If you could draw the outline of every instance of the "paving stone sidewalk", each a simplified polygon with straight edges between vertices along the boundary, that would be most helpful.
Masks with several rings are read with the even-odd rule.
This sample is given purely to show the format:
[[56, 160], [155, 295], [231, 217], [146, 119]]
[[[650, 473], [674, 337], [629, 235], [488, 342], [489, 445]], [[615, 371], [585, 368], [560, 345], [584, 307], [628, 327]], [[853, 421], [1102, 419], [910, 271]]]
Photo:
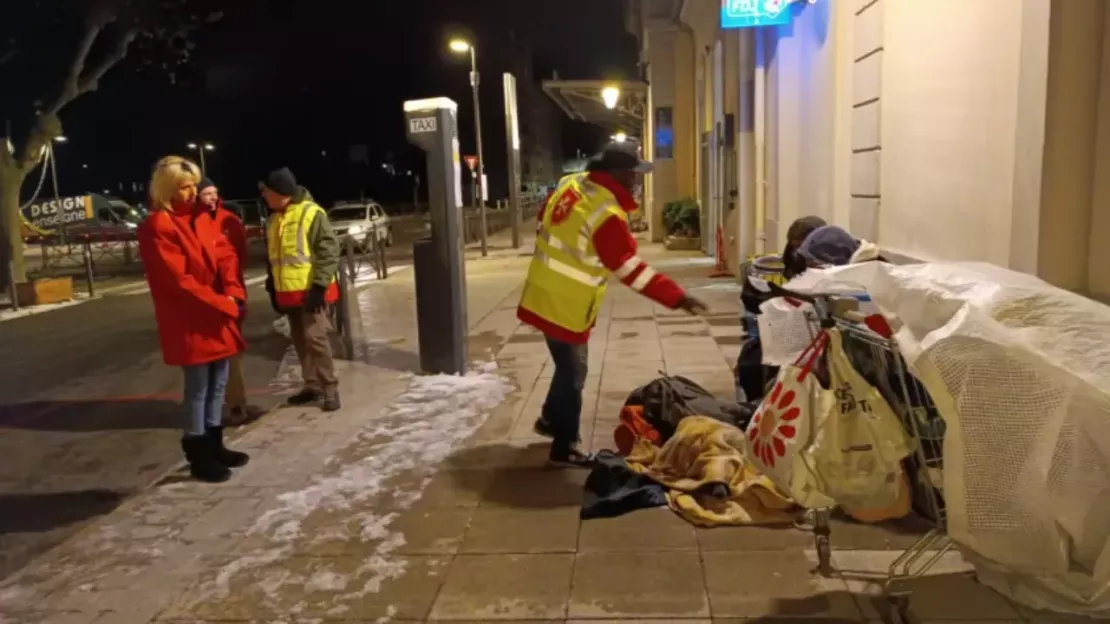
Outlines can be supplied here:
[[[498, 367], [458, 380], [412, 377], [416, 349], [411, 271], [368, 286], [362, 295], [365, 328], [373, 340], [367, 360], [342, 366], [345, 409], [334, 415], [290, 407], [265, 419], [235, 442], [254, 457], [228, 484], [206, 485], [171, 476], [0, 587], [0, 623], [81, 624], [248, 622], [252, 623], [483, 621], [544, 622], [652, 621], [681, 623], [761, 621], [796, 618], [841, 622], [879, 621], [876, 577], [924, 528], [912, 522], [870, 527], [837, 520], [832, 537], [837, 574], [827, 579], [813, 574], [812, 535], [798, 529], [738, 528], [696, 529], [665, 509], [640, 511], [616, 519], [579, 521], [584, 473], [543, 469], [546, 446], [530, 432], [552, 374], [542, 336], [515, 321], [515, 307], [528, 258], [508, 252], [467, 263], [472, 359], [496, 360]], [[649, 246], [642, 254], [711, 305], [713, 314], [699, 319], [667, 311], [615, 284], [590, 343], [582, 438], [593, 449], [609, 446], [619, 409], [630, 390], [665, 371], [685, 375], [724, 397], [733, 394], [732, 367], [740, 348], [738, 288], [727, 280], [707, 280], [711, 264], [690, 254], [666, 253]], [[1022, 611], [969, 578], [957, 554], [944, 557], [934, 573], [911, 584], [913, 612], [923, 621], [1039, 622], [1070, 621]]]

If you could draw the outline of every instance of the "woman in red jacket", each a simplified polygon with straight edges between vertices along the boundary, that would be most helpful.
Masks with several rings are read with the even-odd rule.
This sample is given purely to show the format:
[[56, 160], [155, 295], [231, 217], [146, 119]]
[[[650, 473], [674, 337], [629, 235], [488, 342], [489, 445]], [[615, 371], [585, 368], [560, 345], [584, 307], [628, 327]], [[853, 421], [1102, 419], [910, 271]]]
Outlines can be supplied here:
[[240, 277], [235, 253], [208, 213], [196, 205], [197, 185], [201, 178], [198, 166], [183, 157], [171, 156], [157, 162], [150, 185], [151, 213], [138, 230], [139, 245], [153, 302], [163, 357], [166, 365], [183, 367], [185, 379], [184, 399], [185, 421], [182, 447], [194, 478], [211, 482], [226, 481], [230, 476], [229, 468], [245, 465], [249, 459], [246, 454], [229, 450], [223, 444], [222, 410], [230, 362], [244, 347], [237, 320], [245, 313], [246, 294]]

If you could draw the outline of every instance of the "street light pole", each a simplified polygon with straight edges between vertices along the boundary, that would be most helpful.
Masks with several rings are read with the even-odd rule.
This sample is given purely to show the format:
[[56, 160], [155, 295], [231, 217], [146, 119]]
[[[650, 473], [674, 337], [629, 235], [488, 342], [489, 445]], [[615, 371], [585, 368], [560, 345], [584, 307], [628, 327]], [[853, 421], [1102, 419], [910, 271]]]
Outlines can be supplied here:
[[65, 143], [67, 140], [65, 136], [58, 136], [47, 147], [48, 151], [47, 155], [51, 172], [54, 197], [58, 205], [58, 213], [60, 216], [57, 228], [60, 242], [66, 243], [66, 236], [64, 212], [62, 211], [60, 201], [60, 189], [58, 179], [56, 159], [55, 144], [61, 143]]
[[475, 118], [475, 126], [478, 162], [477, 169], [477, 182], [475, 187], [477, 191], [476, 201], [479, 208], [481, 252], [483, 257], [488, 256], [487, 227], [487, 211], [484, 197], [488, 191], [485, 187], [484, 162], [481, 123], [479, 90], [480, 76], [477, 68], [475, 47], [470, 45], [471, 70], [470, 79], [471, 83]]
[[199, 152], [199, 163], [202, 175], [206, 175], [205, 151], [215, 151], [215, 146], [211, 143], [206, 143], [200, 144], [194, 143], [190, 143], [186, 146], [191, 150]]

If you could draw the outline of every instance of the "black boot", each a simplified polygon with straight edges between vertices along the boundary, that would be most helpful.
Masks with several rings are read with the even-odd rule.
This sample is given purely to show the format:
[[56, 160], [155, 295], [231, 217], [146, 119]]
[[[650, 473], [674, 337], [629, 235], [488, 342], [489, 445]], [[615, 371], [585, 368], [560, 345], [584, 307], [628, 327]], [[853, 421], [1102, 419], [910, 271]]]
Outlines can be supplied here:
[[318, 401], [323, 397], [323, 393], [318, 389], [310, 387], [306, 387], [286, 400], [286, 404], [293, 406], [298, 406], [307, 405]]
[[228, 449], [224, 446], [223, 437], [223, 426], [220, 427], [211, 427], [207, 429], [207, 436], [212, 447], [213, 456], [217, 462], [226, 467], [231, 468], [236, 468], [244, 466], [249, 462], [249, 456], [245, 453]]
[[342, 408], [337, 385], [326, 386], [323, 393], [323, 411], [328, 412], [336, 411]]
[[190, 474], [197, 480], [213, 483], [227, 482], [231, 475], [230, 470], [216, 459], [213, 453], [214, 447], [209, 436], [182, 438], [181, 445], [190, 467]]

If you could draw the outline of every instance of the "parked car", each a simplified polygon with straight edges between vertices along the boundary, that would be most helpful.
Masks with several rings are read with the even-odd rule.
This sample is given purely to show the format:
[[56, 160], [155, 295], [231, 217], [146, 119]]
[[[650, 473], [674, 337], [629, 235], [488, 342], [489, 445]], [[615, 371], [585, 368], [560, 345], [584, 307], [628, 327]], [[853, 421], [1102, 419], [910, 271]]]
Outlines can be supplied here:
[[349, 235], [363, 245], [375, 235], [384, 240], [386, 245], [390, 247], [393, 243], [393, 232], [391, 220], [379, 204], [372, 200], [339, 202], [328, 212], [328, 216], [335, 233], [339, 236]]

